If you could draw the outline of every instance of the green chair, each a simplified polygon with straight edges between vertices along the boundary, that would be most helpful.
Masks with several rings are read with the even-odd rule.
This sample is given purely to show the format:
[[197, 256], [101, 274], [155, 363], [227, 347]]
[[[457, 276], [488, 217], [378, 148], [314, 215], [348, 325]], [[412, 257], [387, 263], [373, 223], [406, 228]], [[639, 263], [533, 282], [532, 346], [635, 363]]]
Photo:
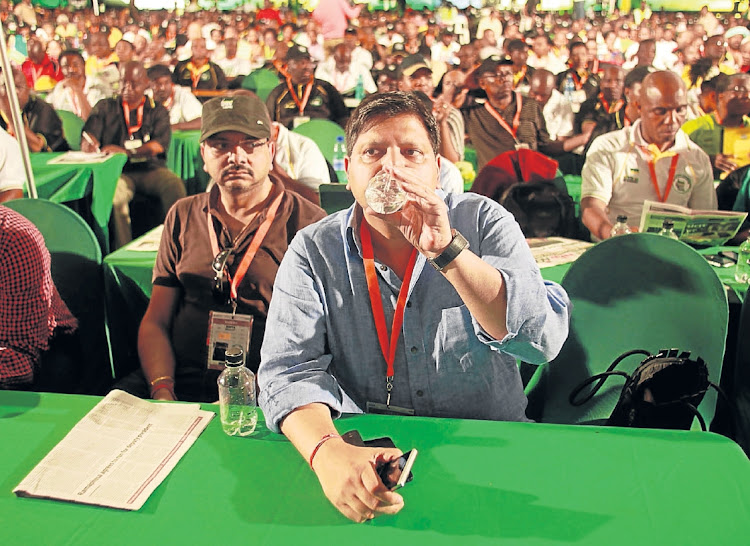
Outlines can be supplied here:
[[[716, 383], [720, 382], [728, 321], [728, 304], [723, 284], [703, 257], [684, 243], [654, 234], [631, 234], [606, 240], [591, 248], [572, 264], [561, 283], [573, 303], [569, 336], [557, 358], [539, 367], [526, 388], [529, 404], [528, 414], [530, 418], [549, 423], [584, 424], [610, 417], [624, 382], [612, 377], [591, 401], [578, 408], [568, 402], [569, 393], [583, 380], [606, 369], [620, 354], [635, 348], [645, 349], [653, 354], [664, 348], [678, 348], [703, 358], [709, 368], [709, 378]], [[708, 425], [716, 412], [717, 393], [711, 388], [698, 408]], [[623, 361], [617, 369], [630, 373], [640, 362], [642, 357], [634, 356]]]
[[737, 335], [737, 348], [731, 385], [728, 394], [735, 409], [735, 439], [750, 457], [750, 299], [747, 294], [742, 304]]
[[23, 199], [11, 200], [4, 204], [30, 220], [41, 233], [51, 256], [51, 275], [60, 295], [79, 323], [79, 333], [83, 348], [84, 360], [81, 364], [82, 381], [80, 392], [94, 394], [104, 394], [112, 382], [112, 376], [105, 324], [104, 293], [101, 250], [93, 231], [77, 213], [65, 206], [41, 199]]
[[260, 68], [252, 72], [243, 79], [241, 86], [243, 89], [247, 89], [254, 92], [259, 98], [265, 102], [271, 91], [278, 86], [281, 81], [278, 76], [274, 71], [264, 68]]
[[320, 203], [322, 208], [329, 214], [346, 209], [353, 204], [355, 200], [353, 194], [347, 189], [345, 184], [329, 183], [324, 183], [319, 185]]
[[315, 141], [326, 160], [333, 165], [333, 151], [334, 145], [338, 136], [345, 136], [345, 132], [343, 128], [337, 124], [329, 120], [323, 119], [313, 119], [296, 127], [293, 132], [303, 135]]
[[64, 136], [71, 150], [77, 151], [81, 151], [81, 145], [82, 131], [85, 123], [84, 120], [71, 111], [63, 110], [55, 110], [62, 122]]

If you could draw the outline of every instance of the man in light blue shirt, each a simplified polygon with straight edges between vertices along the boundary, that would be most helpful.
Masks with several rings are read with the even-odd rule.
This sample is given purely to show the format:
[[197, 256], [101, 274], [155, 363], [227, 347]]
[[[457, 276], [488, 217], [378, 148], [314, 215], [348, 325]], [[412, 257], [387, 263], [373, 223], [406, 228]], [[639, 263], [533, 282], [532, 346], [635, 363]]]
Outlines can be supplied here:
[[[349, 185], [357, 203], [297, 233], [277, 272], [259, 369], [260, 401], [269, 428], [285, 433], [314, 469], [327, 497], [345, 516], [362, 522], [383, 513], [397, 513], [403, 506], [402, 496], [387, 490], [375, 472], [375, 465], [399, 457], [399, 450], [356, 447], [345, 443], [337, 434], [331, 418], [346, 412], [380, 412], [410, 415], [525, 421], [526, 400], [515, 358], [538, 364], [554, 358], [568, 333], [569, 299], [560, 286], [543, 281], [515, 219], [495, 202], [475, 194], [447, 195], [438, 189], [439, 131], [432, 113], [413, 95], [397, 92], [368, 96], [353, 114], [347, 128], [348, 156], [346, 162]], [[392, 176], [407, 196], [403, 208], [391, 214], [377, 214], [365, 197], [368, 181], [380, 172]]]

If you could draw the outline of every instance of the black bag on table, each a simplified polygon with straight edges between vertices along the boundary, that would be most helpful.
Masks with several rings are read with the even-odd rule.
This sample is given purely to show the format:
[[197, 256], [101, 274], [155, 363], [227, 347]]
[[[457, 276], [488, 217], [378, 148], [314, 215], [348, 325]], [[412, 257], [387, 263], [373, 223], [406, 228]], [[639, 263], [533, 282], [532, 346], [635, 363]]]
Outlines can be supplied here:
[[500, 204], [513, 214], [525, 237], [539, 237], [558, 236], [576, 238], [578, 234], [575, 215], [575, 208], [572, 198], [561, 191], [553, 181], [538, 181], [536, 182], [524, 182], [514, 184], [507, 189], [500, 200]]
[[[614, 410], [605, 423], [610, 426], [690, 430], [693, 418], [698, 418], [703, 431], [707, 425], [697, 409], [710, 386], [714, 387], [726, 401], [726, 397], [717, 385], [709, 381], [707, 368], [702, 358], [690, 359], [690, 352], [681, 352], [677, 349], [664, 350], [655, 355], [643, 350], [632, 350], [620, 355], [605, 372], [590, 377], [577, 386], [570, 394], [569, 400], [572, 405], [579, 406], [590, 400], [599, 390], [609, 376], [616, 375], [625, 377], [626, 381]], [[647, 356], [631, 375], [614, 369], [622, 360], [634, 354], [642, 354]], [[596, 381], [599, 381], [584, 398], [576, 399], [582, 390]]]

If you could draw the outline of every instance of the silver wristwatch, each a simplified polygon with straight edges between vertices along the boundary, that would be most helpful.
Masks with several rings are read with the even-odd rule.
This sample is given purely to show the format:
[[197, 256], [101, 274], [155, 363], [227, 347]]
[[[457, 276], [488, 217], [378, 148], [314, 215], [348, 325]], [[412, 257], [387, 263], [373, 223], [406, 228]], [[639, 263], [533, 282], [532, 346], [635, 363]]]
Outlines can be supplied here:
[[455, 229], [452, 229], [453, 237], [450, 243], [441, 254], [433, 258], [427, 258], [427, 260], [436, 271], [440, 272], [448, 265], [465, 249], [469, 247], [469, 243], [465, 237], [460, 232]]

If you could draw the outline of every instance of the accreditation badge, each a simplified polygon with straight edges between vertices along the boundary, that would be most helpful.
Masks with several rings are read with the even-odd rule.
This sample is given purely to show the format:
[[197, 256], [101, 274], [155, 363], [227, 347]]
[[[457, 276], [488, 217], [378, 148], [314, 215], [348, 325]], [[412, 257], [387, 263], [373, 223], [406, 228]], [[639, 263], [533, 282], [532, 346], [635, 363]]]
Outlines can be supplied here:
[[293, 128], [296, 128], [301, 125], [310, 121], [312, 119], [308, 116], [295, 116], [293, 119]]
[[207, 343], [208, 347], [207, 356], [207, 369], [216, 370], [222, 370], [225, 366], [225, 354], [227, 349], [232, 346], [237, 345], [243, 349], [244, 353], [248, 355], [254, 317], [250, 315], [228, 313], [211, 311], [209, 317]]
[[138, 149], [139, 148], [143, 145], [143, 141], [140, 139], [131, 139], [129, 140], [125, 140], [124, 144], [124, 148], [129, 151], [133, 151]]

